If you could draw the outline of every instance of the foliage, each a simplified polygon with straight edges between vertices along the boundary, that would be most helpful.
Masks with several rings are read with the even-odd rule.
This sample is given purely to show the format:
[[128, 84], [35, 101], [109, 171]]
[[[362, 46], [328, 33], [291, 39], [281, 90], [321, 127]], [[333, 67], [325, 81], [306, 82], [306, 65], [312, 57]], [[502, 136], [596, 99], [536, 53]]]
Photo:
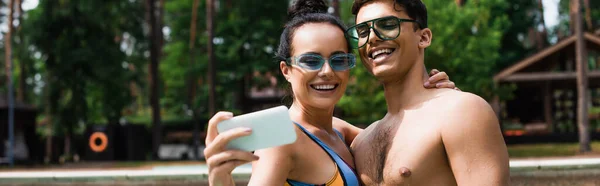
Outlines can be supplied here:
[[[25, 63], [28, 70], [26, 75], [31, 81], [26, 88], [32, 102], [44, 109], [48, 107], [57, 126], [77, 126], [82, 123], [116, 122], [122, 117], [137, 121], [147, 121], [150, 115], [147, 81], [148, 44], [144, 0], [79, 1], [65, 0], [58, 1], [44, 0], [35, 9], [27, 12], [24, 21], [23, 38], [15, 48], [15, 63]], [[460, 8], [453, 1], [424, 0], [429, 10], [429, 24], [434, 34], [433, 45], [427, 49], [425, 63], [429, 69], [436, 68], [447, 72], [453, 81], [464, 91], [475, 93], [487, 99], [497, 96], [503, 99], [510, 99], [512, 87], [496, 87], [491, 80], [493, 75], [534, 52], [533, 46], [529, 41], [529, 31], [541, 25], [541, 13], [537, 8], [536, 0], [487, 0], [469, 1]], [[216, 0], [215, 37], [217, 109], [239, 112], [243, 103], [239, 96], [246, 93], [244, 87], [260, 85], [259, 79], [251, 78], [253, 73], [266, 73], [279, 74], [278, 66], [273, 58], [286, 16], [289, 1], [267, 0], [258, 2], [252, 1]], [[159, 69], [161, 74], [159, 97], [163, 115], [171, 117], [188, 118], [187, 109], [191, 108], [201, 117], [208, 117], [208, 86], [206, 82], [207, 62], [206, 1], [199, 0], [196, 30], [190, 31], [193, 0], [165, 1], [163, 18], [165, 37]], [[382, 86], [359, 64], [352, 72], [351, 84], [338, 106], [344, 110], [344, 119], [356, 124], [368, 124], [382, 117], [386, 111]], [[340, 16], [347, 25], [354, 25], [354, 17], [350, 12], [352, 0], [340, 0]], [[196, 77], [196, 94], [191, 106], [187, 105], [188, 89], [187, 79], [192, 75]], [[568, 19], [564, 16], [566, 0], [561, 0], [561, 25], [554, 30], [568, 28]], [[189, 39], [192, 32], [198, 33], [194, 43], [194, 62], [190, 61]], [[600, 13], [597, 2], [591, 0], [592, 6], [592, 17], [599, 17]], [[600, 24], [599, 19], [593, 19], [596, 27]], [[22, 76], [18, 69], [14, 76]]]
[[[571, 23], [570, 16], [570, 0], [560, 0], [559, 5], [559, 23], [553, 30], [556, 36], [561, 37], [568, 36], [572, 34], [570, 28]], [[589, 0], [590, 6], [590, 13], [592, 25], [592, 29], [589, 28], [586, 22], [585, 17], [587, 13], [583, 1], [580, 1], [582, 7], [581, 8], [583, 23], [582, 21], [584, 30], [592, 32], [596, 29], [600, 29], [600, 1]]]
[[37, 8], [28, 12], [23, 28], [36, 52], [41, 53], [44, 69], [43, 78], [45, 82], [45, 93], [47, 97], [43, 103], [51, 108], [52, 122], [57, 129], [58, 134], [72, 131], [77, 124], [84, 124], [97, 117], [101, 117], [111, 122], [116, 122], [122, 116], [121, 112], [131, 99], [128, 89], [128, 83], [134, 80], [134, 74], [127, 68], [129, 59], [131, 63], [141, 62], [132, 55], [127, 55], [121, 48], [121, 41], [124, 33], [134, 37], [141, 37], [142, 6], [139, 1], [114, 1], [41, 1]]
[[538, 7], [538, 0], [510, 0], [506, 8], [492, 8], [492, 15], [507, 15], [510, 21], [510, 24], [503, 34], [501, 46], [499, 53], [502, 57], [498, 57], [494, 71], [499, 72], [504, 69], [530, 55], [535, 52], [535, 43], [531, 42], [529, 37], [536, 37], [534, 36], [530, 36], [530, 31], [534, 30], [539, 31], [538, 29], [544, 27], [542, 23], [543, 13]]
[[[189, 46], [190, 32], [190, 25], [192, 14], [192, 6], [193, 0], [182, 0], [180, 1], [167, 1], [165, 4], [165, 13], [164, 22], [170, 31], [166, 37], [167, 41], [163, 50], [163, 55], [160, 65], [161, 78], [164, 84], [163, 95], [161, 98], [161, 106], [169, 113], [179, 115], [183, 115], [186, 111], [180, 106], [186, 104], [187, 92], [187, 77], [192, 74], [200, 75], [207, 73], [200, 71], [206, 69], [207, 60], [206, 55], [206, 26], [205, 1], [200, 1], [198, 8], [197, 6], [198, 15], [196, 25], [197, 40], [194, 43], [196, 49], [194, 56], [195, 60], [193, 65], [190, 64]], [[201, 95], [205, 92], [199, 92]]]
[[431, 27], [434, 33], [434, 39], [432, 45], [426, 55], [426, 65], [431, 68], [441, 69], [448, 72], [452, 78], [463, 91], [471, 92], [490, 100], [494, 93], [494, 89], [491, 75], [493, 75], [495, 64], [500, 57], [499, 50], [501, 46], [501, 41], [504, 31], [509, 25], [508, 17], [505, 15], [495, 15], [494, 11], [506, 9], [508, 4], [504, 1], [498, 0], [486, 0], [484, 1], [470, 2], [466, 3], [464, 7], [459, 8], [454, 5], [450, 5], [436, 1], [429, 2], [429, 8], [436, 11], [430, 11]]
[[[278, 42], [279, 35], [285, 18], [287, 1], [269, 0], [258, 3], [250, 1], [219, 1], [216, 11], [215, 45], [217, 106], [218, 110], [239, 110], [239, 95], [243, 93], [241, 87], [245, 84], [244, 77], [256, 71], [261, 73], [278, 71], [278, 65], [272, 61]], [[198, 40], [194, 41], [197, 48], [195, 52], [195, 61], [193, 65], [189, 65], [189, 34], [192, 0], [183, 1], [168, 1], [166, 7], [166, 24], [171, 30], [170, 41], [165, 47], [165, 56], [161, 66], [166, 89], [162, 102], [167, 107], [172, 108], [173, 112], [181, 112], [181, 105], [185, 104], [186, 92], [186, 75], [195, 74], [201, 81], [197, 96], [193, 106], [201, 116], [208, 116], [208, 85], [203, 81], [207, 72], [207, 60], [206, 47], [208, 40], [206, 36], [204, 3], [200, 3], [197, 25]]]

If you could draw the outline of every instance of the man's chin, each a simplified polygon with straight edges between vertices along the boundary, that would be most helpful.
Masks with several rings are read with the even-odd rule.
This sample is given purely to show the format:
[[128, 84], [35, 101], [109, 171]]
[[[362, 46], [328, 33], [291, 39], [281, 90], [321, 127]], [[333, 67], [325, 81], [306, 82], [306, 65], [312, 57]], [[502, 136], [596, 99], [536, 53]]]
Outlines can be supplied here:
[[379, 67], [375, 67], [371, 70], [371, 74], [373, 74], [377, 79], [387, 76], [394, 74], [390, 72], [394, 71], [390, 68], [385, 66], [377, 66]]
[[370, 66], [365, 65], [366, 68], [368, 72], [379, 80], [382, 80], [380, 79], [390, 75], [394, 75], [394, 71], [393, 66], [389, 63], [385, 64], [377, 64], [379, 65], [372, 64], [368, 65]]

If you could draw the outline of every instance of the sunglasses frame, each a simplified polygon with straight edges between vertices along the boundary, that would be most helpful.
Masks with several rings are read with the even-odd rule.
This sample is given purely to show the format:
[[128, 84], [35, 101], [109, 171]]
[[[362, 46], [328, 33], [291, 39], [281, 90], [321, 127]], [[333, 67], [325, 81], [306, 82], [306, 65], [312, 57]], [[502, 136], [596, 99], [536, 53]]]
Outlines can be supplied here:
[[[363, 43], [361, 46], [358, 46], [360, 38], [356, 37], [355, 37], [351, 34], [352, 30], [356, 30], [356, 26], [367, 25], [369, 28], [369, 33], [366, 37], [367, 41], [370, 39], [370, 33], [372, 29], [374, 33], [375, 31], [376, 36], [385, 41], [390, 40], [396, 39], [400, 34], [401, 32], [401, 23], [405, 22], [409, 22], [418, 23], [416, 20], [399, 18], [394, 16], [385, 16], [387, 17], [383, 17], [370, 20], [357, 24], [351, 27], [346, 30], [345, 34], [350, 43], [352, 47], [352, 48], [356, 49], [364, 47], [366, 44], [368, 42]], [[380, 33], [374, 26], [376, 21], [378, 21], [386, 19], [390, 19], [393, 18], [398, 21], [398, 34], [394, 37], [387, 38], [386, 36], [384, 39]], [[367, 23], [371, 23], [370, 25]], [[358, 36], [358, 32], [356, 35]], [[352, 43], [356, 43], [355, 45]], [[354, 47], [357, 46], [359, 47]]]

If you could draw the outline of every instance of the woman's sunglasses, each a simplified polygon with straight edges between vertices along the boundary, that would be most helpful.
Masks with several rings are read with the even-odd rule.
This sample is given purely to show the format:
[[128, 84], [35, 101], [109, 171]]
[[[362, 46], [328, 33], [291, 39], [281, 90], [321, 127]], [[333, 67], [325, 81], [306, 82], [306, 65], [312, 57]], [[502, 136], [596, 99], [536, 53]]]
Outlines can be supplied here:
[[307, 70], [313, 71], [320, 70], [326, 61], [328, 61], [331, 68], [335, 71], [344, 71], [352, 68], [355, 66], [356, 58], [354, 54], [348, 53], [344, 53], [340, 54], [335, 54], [331, 56], [328, 60], [324, 59], [321, 55], [315, 54], [304, 54], [296, 56], [291, 57], [286, 60], [287, 65], [296, 65]]

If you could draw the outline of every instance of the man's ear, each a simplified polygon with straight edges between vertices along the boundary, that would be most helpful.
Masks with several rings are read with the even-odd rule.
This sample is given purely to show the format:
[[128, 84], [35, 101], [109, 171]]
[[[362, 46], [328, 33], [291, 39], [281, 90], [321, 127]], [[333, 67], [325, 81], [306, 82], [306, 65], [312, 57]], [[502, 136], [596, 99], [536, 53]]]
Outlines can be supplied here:
[[287, 65], [285, 61], [281, 61], [280, 64], [280, 69], [286, 80], [289, 82], [291, 77], [291, 70], [290, 66]]
[[420, 31], [420, 35], [419, 48], [425, 49], [426, 48], [430, 46], [432, 41], [432, 32], [429, 28], [425, 28]]

